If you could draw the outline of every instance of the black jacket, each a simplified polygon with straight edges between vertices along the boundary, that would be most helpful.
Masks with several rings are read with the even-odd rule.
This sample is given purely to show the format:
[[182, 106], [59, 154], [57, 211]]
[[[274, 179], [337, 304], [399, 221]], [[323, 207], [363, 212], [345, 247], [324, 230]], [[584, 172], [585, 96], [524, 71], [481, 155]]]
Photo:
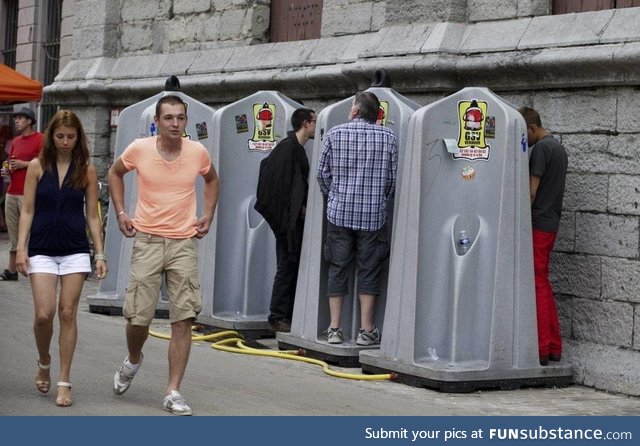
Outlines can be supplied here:
[[309, 162], [304, 148], [298, 141], [295, 132], [291, 131], [286, 138], [279, 143], [267, 157], [261, 161], [256, 195], [257, 199], [254, 207], [265, 219], [275, 234], [287, 237], [288, 250], [291, 254], [300, 252], [300, 247], [301, 234], [297, 233], [302, 225], [297, 224], [301, 217], [302, 208], [306, 205], [308, 189]]

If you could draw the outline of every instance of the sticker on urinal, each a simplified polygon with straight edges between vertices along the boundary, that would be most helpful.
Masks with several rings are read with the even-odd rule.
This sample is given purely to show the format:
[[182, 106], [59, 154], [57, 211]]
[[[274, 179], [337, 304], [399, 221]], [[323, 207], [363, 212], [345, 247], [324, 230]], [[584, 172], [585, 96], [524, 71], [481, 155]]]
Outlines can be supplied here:
[[465, 166], [462, 170], [462, 176], [466, 181], [470, 181], [474, 179], [476, 175], [476, 172], [474, 168], [470, 166]]
[[457, 141], [454, 139], [448, 139], [444, 138], [443, 141], [447, 150], [448, 153], [457, 154], [459, 153], [459, 148], [457, 145]]
[[275, 131], [274, 127], [276, 112], [276, 108], [275, 104], [266, 103], [253, 104], [254, 130], [253, 138], [248, 141], [249, 150], [254, 151], [268, 151], [273, 149], [277, 143], [275, 139]]
[[457, 145], [460, 150], [452, 155], [454, 159], [464, 159], [472, 161], [477, 160], [486, 160], [489, 158], [490, 146], [486, 144], [486, 139], [487, 101], [472, 100], [460, 101], [458, 105], [459, 134], [458, 136]]
[[495, 130], [496, 118], [493, 116], [487, 116], [486, 123], [485, 137], [488, 139], [491, 138], [491, 139], [495, 139]]
[[376, 124], [381, 126], [386, 127], [389, 108], [389, 104], [388, 101], [381, 100], [376, 121]]
[[198, 139], [198, 140], [207, 139], [208, 137], [208, 132], [207, 123], [205, 122], [199, 122], [201, 123], [196, 123], [196, 132]]
[[236, 115], [235, 118], [236, 132], [239, 133], [247, 133], [248, 131], [248, 123], [247, 116], [246, 114], [242, 114], [240, 115]]

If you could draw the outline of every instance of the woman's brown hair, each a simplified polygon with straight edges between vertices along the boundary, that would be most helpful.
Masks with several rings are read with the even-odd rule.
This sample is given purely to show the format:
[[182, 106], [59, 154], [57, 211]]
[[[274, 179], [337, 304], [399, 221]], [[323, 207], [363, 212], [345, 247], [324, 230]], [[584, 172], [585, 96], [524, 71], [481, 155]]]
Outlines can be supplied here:
[[72, 152], [72, 161], [74, 165], [74, 171], [68, 181], [68, 186], [77, 189], [84, 189], [87, 184], [87, 170], [90, 160], [90, 153], [88, 147], [86, 135], [79, 119], [71, 110], [59, 110], [51, 119], [47, 125], [43, 139], [43, 146], [39, 156], [39, 161], [43, 169], [52, 172], [57, 159], [57, 152], [53, 138], [55, 130], [61, 126], [73, 128], [77, 131], [77, 140]]

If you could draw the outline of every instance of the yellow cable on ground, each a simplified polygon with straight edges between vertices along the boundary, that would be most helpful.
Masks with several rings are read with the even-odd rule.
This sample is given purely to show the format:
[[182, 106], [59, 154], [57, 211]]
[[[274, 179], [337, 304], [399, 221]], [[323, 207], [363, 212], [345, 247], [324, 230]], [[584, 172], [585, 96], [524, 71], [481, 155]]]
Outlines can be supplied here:
[[[220, 332], [206, 335], [192, 335], [192, 341], [208, 341], [220, 338], [231, 336], [238, 336], [237, 332], [232, 330], [229, 330]], [[149, 334], [155, 337], [167, 340], [171, 340], [171, 335], [166, 334], [149, 330]]]
[[[247, 346], [244, 341], [236, 331], [229, 330], [207, 335], [192, 335], [192, 341], [208, 341], [215, 340], [210, 346], [217, 350], [235, 353], [263, 356], [299, 361], [321, 366], [324, 373], [334, 377], [357, 380], [393, 380], [396, 378], [395, 374], [382, 374], [368, 375], [340, 372], [330, 369], [328, 363], [320, 360], [303, 356], [301, 350], [278, 351], [257, 349]], [[167, 340], [171, 340], [171, 336], [161, 333], [149, 330], [149, 334], [155, 337]]]

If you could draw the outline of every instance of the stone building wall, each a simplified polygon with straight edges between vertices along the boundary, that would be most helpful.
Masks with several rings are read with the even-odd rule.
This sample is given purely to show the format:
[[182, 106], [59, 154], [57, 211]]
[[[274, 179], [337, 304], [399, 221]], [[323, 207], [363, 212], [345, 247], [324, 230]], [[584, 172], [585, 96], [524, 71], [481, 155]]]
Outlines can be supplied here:
[[249, 45], [268, 42], [270, 2], [261, 0], [246, 1], [242, 0], [154, 0], [143, 2], [122, 2], [119, 24], [119, 56], [139, 54], [172, 53], [242, 45]]
[[36, 58], [38, 55], [38, 47], [37, 43], [41, 41], [41, 27], [39, 21], [42, 9], [40, 4], [35, 0], [23, 0], [20, 5], [18, 16], [17, 43], [16, 50], [16, 70], [29, 76], [34, 76], [38, 74], [38, 64], [40, 60]]
[[[324, 0], [322, 38], [308, 41], [268, 43], [268, 1], [174, 1], [118, 2], [119, 7], [108, 9], [98, 0], [77, 0], [72, 60], [49, 90], [65, 105], [79, 111], [94, 140], [94, 155], [103, 173], [112, 159], [113, 132], [108, 125], [109, 108], [127, 105], [159, 92], [169, 74], [179, 75], [184, 92], [217, 108], [260, 90], [277, 90], [318, 110], [369, 86], [373, 72], [380, 67], [390, 70], [394, 89], [424, 105], [468, 86], [487, 86], [516, 106], [529, 104], [541, 112], [544, 125], [563, 142], [569, 153], [569, 169], [562, 224], [552, 261], [552, 278], [558, 297], [567, 358], [574, 364], [574, 378], [580, 384], [640, 396], [640, 283], [640, 176], [640, 128], [635, 121], [640, 100], [640, 7], [550, 17], [547, 0], [449, 0], [409, 1]], [[148, 7], [140, 10], [129, 3], [144, 3]]]

